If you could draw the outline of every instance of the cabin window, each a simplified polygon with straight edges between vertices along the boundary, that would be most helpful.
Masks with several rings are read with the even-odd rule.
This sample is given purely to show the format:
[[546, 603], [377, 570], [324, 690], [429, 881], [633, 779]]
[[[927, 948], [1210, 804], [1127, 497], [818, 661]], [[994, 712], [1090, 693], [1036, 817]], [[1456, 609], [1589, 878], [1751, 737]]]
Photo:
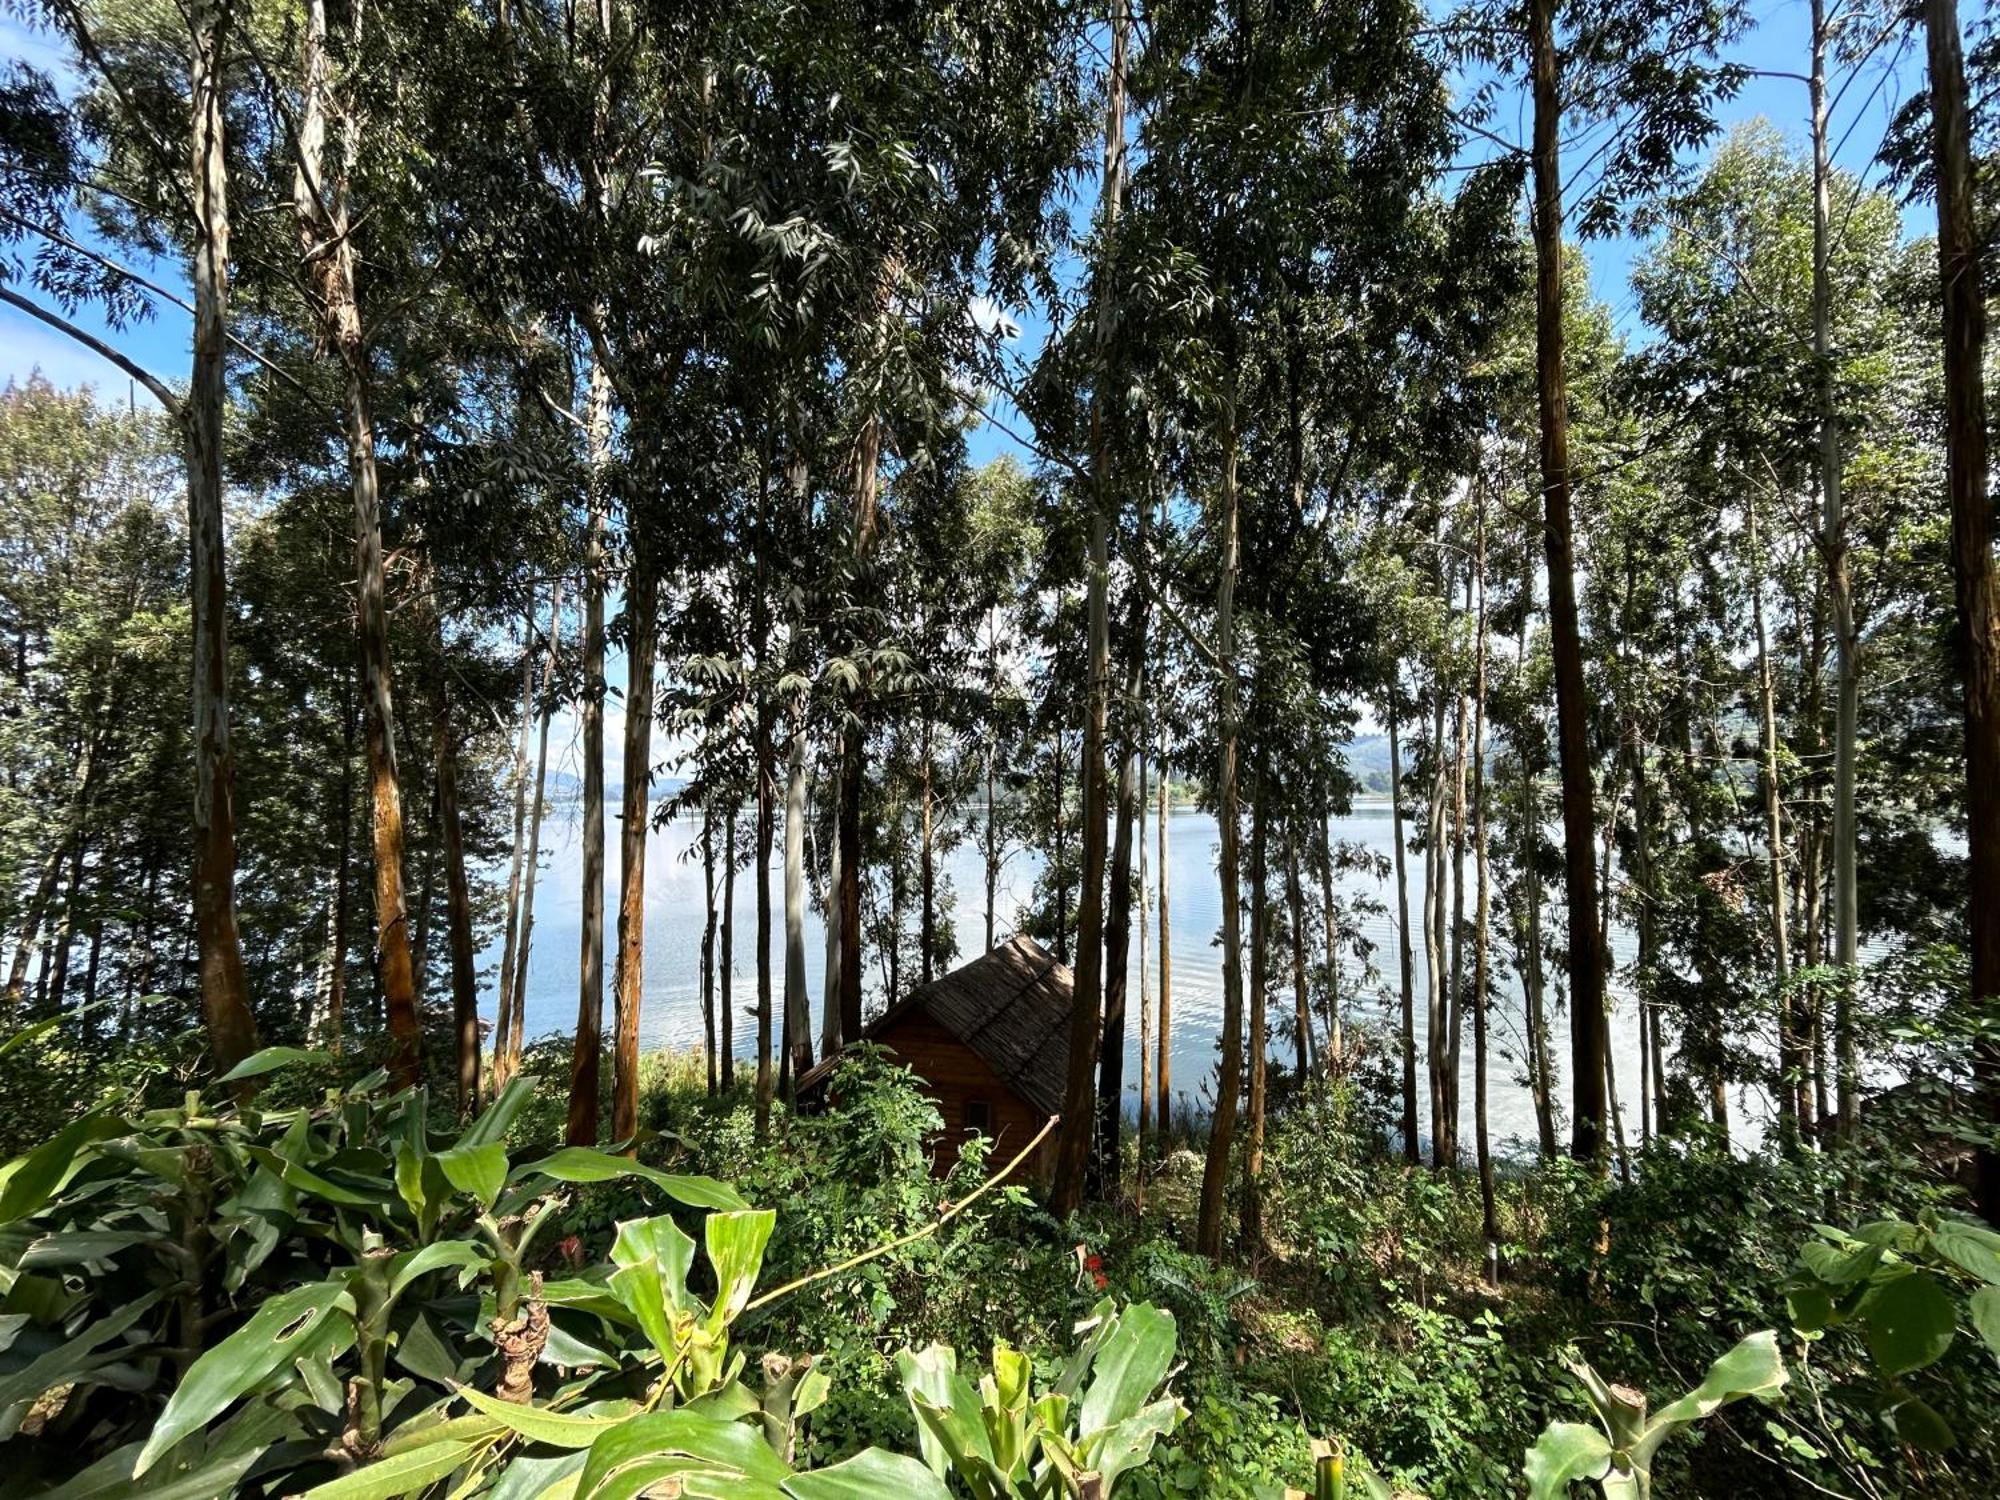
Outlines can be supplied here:
[[964, 1123], [967, 1131], [989, 1136], [992, 1132], [992, 1108], [989, 1101], [981, 1099], [967, 1100], [964, 1112]]

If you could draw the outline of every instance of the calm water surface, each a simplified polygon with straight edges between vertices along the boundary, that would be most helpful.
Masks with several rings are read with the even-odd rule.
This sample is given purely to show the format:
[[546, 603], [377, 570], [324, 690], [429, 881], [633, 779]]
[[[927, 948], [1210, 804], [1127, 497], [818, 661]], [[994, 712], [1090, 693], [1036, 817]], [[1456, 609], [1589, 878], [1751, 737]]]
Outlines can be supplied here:
[[[1214, 1070], [1222, 1004], [1217, 823], [1208, 813], [1185, 809], [1169, 815], [1171, 949], [1174, 1015], [1172, 1077], [1176, 1095], [1205, 1108]], [[642, 1046], [685, 1048], [701, 1044], [700, 945], [705, 914], [698, 820], [684, 819], [653, 831], [649, 840]], [[580, 812], [553, 812], [544, 826], [525, 1017], [529, 1037], [574, 1028], [580, 936]], [[1351, 956], [1343, 956], [1343, 992], [1352, 1018], [1393, 1023], [1398, 966], [1394, 879], [1349, 873], [1337, 889], [1378, 909], [1358, 924], [1373, 947], [1374, 976], [1362, 976]], [[1491, 1013], [1490, 1122], [1496, 1144], [1533, 1141], [1533, 1106], [1523, 1081], [1520, 990], [1511, 975], [1503, 975], [1500, 1000]], [[940, 862], [960, 959], [976, 956], [984, 945], [983, 863], [978, 845], [967, 841]], [[755, 951], [755, 879], [747, 868], [736, 879], [734, 981], [738, 1054], [754, 1052]], [[1636, 1145], [1637, 1011], [1621, 993], [1611, 1033], [1619, 1091]], [[1017, 850], [1003, 868], [995, 921], [1002, 937], [1013, 930], [1028, 902], [1040, 860]], [[1330, 823], [1331, 835], [1389, 856], [1394, 852], [1389, 808], [1364, 805]], [[615, 947], [618, 822], [607, 808], [605, 975], [609, 990]], [[1272, 1052], [1281, 1059], [1292, 1056], [1289, 955], [1271, 999]], [[808, 988], [817, 1029], [825, 952], [823, 926], [810, 905], [805, 918]], [[781, 831], [771, 871], [773, 981], [781, 1004], [783, 976]], [[1137, 1105], [1139, 960], [1132, 961], [1126, 1073], [1128, 1111]], [[1552, 1015], [1559, 1100], [1567, 1098], [1567, 1019]], [[1732, 1115], [1743, 1134], [1758, 1132], [1764, 1104], [1747, 1094], [1732, 1100]], [[1413, 957], [1419, 1047], [1426, 1025], [1425, 965], [1420, 932]], [[1149, 900], [1157, 902], [1157, 814], [1147, 820]], [[1408, 857], [1412, 922], [1421, 919], [1422, 856]], [[1149, 922], [1148, 994], [1158, 993], [1157, 921]], [[1463, 1136], [1469, 1151], [1472, 1086], [1468, 1076], [1462, 1090]], [[1631, 935], [1617, 932], [1613, 949], [1620, 964], [1631, 959]], [[882, 980], [870, 953], [871, 1008], [879, 1005]], [[1309, 880], [1309, 920], [1317, 924], [1318, 890]], [[752, 848], [748, 814], [739, 823], [739, 845]], [[1465, 1070], [1470, 1074], [1472, 1043], [1469, 1024], [1463, 1041]], [[498, 942], [483, 957], [489, 971], [499, 964]], [[484, 1005], [490, 1019], [494, 997], [489, 986]]]

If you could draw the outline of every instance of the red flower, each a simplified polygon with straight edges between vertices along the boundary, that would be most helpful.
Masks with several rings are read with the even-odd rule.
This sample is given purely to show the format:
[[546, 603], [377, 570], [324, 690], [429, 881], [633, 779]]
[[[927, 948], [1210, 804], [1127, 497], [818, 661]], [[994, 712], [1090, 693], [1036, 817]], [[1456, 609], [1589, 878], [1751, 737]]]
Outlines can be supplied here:
[[1085, 1262], [1086, 1269], [1094, 1273], [1101, 1271], [1102, 1263], [1101, 1258], [1097, 1255], [1093, 1254], [1088, 1256]]
[[1101, 1271], [1094, 1271], [1093, 1276], [1096, 1289], [1102, 1291], [1108, 1287], [1108, 1277], [1104, 1275]]

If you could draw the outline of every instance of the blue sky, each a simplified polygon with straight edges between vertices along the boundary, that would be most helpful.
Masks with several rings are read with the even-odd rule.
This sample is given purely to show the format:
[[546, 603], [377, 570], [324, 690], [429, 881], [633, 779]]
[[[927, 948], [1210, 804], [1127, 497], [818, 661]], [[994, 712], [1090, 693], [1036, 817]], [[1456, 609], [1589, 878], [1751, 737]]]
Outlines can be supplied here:
[[[1888, 44], [1851, 81], [1836, 79], [1836, 89], [1845, 86], [1832, 123], [1839, 165], [1873, 180], [1880, 175], [1872, 160], [1893, 110], [1922, 83], [1922, 47], [1906, 33], [1902, 41]], [[94, 383], [105, 395], [124, 397], [127, 379], [95, 355], [10, 307], [0, 307], [0, 379], [23, 377], [37, 367], [58, 384]], [[1765, 72], [1803, 73], [1807, 67], [1810, 14], [1807, 0], [1763, 0], [1756, 7], [1757, 27], [1732, 50], [1733, 58]], [[105, 336], [147, 368], [175, 383], [184, 378], [188, 359], [187, 322], [180, 310], [168, 307], [151, 323], [113, 334], [86, 308], [76, 321]], [[1805, 85], [1789, 79], [1758, 75], [1721, 111], [1724, 128], [1758, 117], [1770, 119], [1803, 145], [1808, 125]], [[1628, 275], [1641, 246], [1628, 238], [1590, 244], [1595, 294], [1610, 304], [1621, 326], [1634, 338], [1644, 335], [1634, 324]], [[61, 72], [61, 55], [12, 15], [0, 16], [0, 57]], [[1525, 141], [1527, 130], [1525, 99], [1505, 99], [1493, 127], [1501, 134]], [[973, 439], [974, 457], [983, 460], [1002, 452], [1020, 453], [1020, 445], [995, 427], [985, 427]], [[1034, 309], [1012, 309], [1023, 331], [1012, 352], [1029, 357], [1047, 326]], [[1077, 215], [1087, 214], [1095, 184], [1081, 184]], [[150, 267], [171, 285], [182, 280], [174, 266]], [[1909, 217], [1912, 231], [1924, 231], [1926, 214], [1921, 205]], [[1009, 426], [1021, 427], [1017, 415], [1003, 404], [996, 409]], [[1972, 20], [1982, 9], [1973, 4], [1962, 19]]]

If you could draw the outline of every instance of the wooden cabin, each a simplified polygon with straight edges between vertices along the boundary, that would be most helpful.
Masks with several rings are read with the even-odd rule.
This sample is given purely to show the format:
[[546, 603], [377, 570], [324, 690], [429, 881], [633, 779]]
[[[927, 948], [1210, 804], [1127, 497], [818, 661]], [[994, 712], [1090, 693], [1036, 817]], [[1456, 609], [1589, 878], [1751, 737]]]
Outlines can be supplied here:
[[[1067, 1069], [1067, 1043], [1074, 988], [1072, 972], [1030, 938], [1017, 934], [986, 954], [915, 990], [863, 1028], [862, 1040], [881, 1046], [924, 1081], [938, 1105], [945, 1127], [932, 1149], [933, 1169], [942, 1172], [955, 1162], [965, 1135], [976, 1132], [993, 1138], [992, 1162], [996, 1170], [1022, 1148], [1061, 1108]], [[829, 1057], [798, 1080], [801, 1098], [823, 1091], [838, 1060]], [[1051, 1132], [1023, 1171], [1044, 1180], [1053, 1163], [1058, 1132]]]

